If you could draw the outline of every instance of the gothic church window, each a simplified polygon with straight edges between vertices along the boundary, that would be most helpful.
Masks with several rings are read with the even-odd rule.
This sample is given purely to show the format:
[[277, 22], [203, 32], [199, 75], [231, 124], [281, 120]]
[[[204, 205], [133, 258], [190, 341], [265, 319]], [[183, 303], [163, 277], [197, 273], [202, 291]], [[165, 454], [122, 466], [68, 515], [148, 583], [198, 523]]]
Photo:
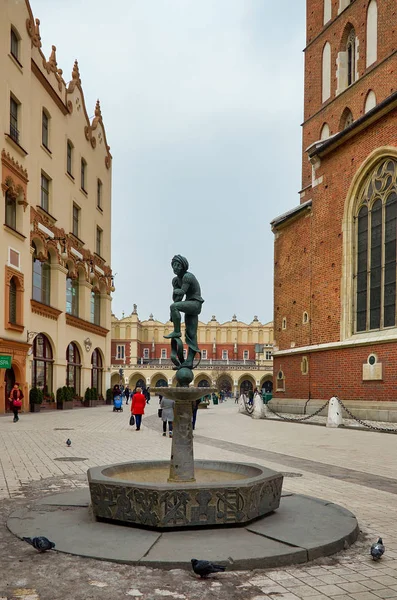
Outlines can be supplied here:
[[351, 110], [347, 107], [346, 107], [342, 114], [339, 127], [340, 131], [344, 130], [352, 124], [354, 120]]
[[320, 140], [325, 140], [329, 138], [330, 136], [330, 132], [329, 125], [326, 123], [324, 123], [321, 129], [320, 136]]
[[376, 0], [371, 0], [368, 6], [367, 14], [366, 33], [366, 67], [368, 67], [374, 63], [377, 59], [377, 42], [378, 14], [377, 4]]
[[341, 41], [340, 50], [337, 57], [337, 87], [336, 94], [339, 94], [358, 79], [358, 71], [357, 67], [358, 63], [359, 47], [359, 42], [356, 36], [355, 30], [351, 23], [348, 23], [345, 28]]
[[365, 102], [364, 114], [368, 112], [375, 107], [377, 103], [376, 98], [376, 96], [373, 90], [370, 90], [367, 95]]
[[368, 176], [361, 191], [358, 206], [355, 217], [356, 259], [355, 288], [355, 314], [356, 332], [363, 332], [396, 326], [396, 261], [397, 239], [397, 161], [390, 158], [381, 162]]
[[324, 102], [330, 97], [331, 93], [331, 47], [328, 41], [323, 48], [322, 61], [322, 102]]
[[324, 4], [323, 21], [324, 26], [331, 18], [332, 14], [332, 9], [331, 0], [324, 0]]

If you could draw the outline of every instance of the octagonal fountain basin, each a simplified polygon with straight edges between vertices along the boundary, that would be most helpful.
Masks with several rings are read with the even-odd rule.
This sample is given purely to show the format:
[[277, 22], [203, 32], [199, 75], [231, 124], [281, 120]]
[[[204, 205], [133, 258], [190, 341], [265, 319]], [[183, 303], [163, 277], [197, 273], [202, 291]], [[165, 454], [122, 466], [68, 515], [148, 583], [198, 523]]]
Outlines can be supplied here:
[[281, 474], [256, 464], [251, 464], [198, 460], [194, 462], [196, 480], [191, 482], [167, 482], [171, 465], [166, 461], [131, 462], [92, 468], [88, 469], [88, 479], [93, 513], [97, 519], [137, 525], [157, 529], [209, 527], [248, 523], [279, 508], [283, 478]]

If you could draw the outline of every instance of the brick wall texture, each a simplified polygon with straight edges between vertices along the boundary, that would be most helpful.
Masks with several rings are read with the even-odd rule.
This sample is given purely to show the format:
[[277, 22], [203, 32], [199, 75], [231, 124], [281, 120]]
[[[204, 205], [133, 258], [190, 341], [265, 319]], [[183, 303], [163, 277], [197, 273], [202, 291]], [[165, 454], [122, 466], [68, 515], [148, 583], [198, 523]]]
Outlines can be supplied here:
[[[312, 188], [312, 169], [306, 149], [319, 138], [323, 123], [328, 123], [331, 135], [341, 131], [341, 116], [346, 107], [350, 109], [355, 120], [363, 116], [366, 96], [371, 89], [376, 93], [377, 105], [397, 90], [397, 0], [378, 0], [378, 45], [376, 62], [366, 69], [366, 17], [369, 0], [352, 0], [349, 6], [338, 15], [339, 0], [332, 0], [332, 19], [323, 26], [323, 0], [307, 0], [307, 46], [305, 50], [305, 101], [303, 131], [302, 186], [301, 203], [312, 200], [312, 210], [304, 211], [275, 228], [274, 325], [274, 345], [281, 351], [296, 350], [304, 346], [310, 348], [302, 353], [274, 355], [274, 376], [281, 368], [285, 377], [285, 391], [277, 393], [277, 397], [325, 399], [336, 393], [342, 398], [351, 399], [397, 400], [397, 341], [386, 344], [375, 344], [312, 352], [310, 346], [341, 341], [343, 236], [342, 222], [351, 182], [361, 165], [375, 149], [386, 146], [397, 147], [397, 107], [343, 142], [323, 157], [315, 173], [316, 179], [323, 178], [319, 184]], [[346, 41], [344, 33], [352, 24], [359, 40], [358, 80], [337, 96], [336, 60], [338, 54]], [[323, 104], [321, 95], [322, 51], [326, 41], [331, 44], [331, 97]], [[371, 352], [376, 352], [379, 362], [383, 362], [383, 380], [378, 382], [363, 382], [362, 377], [362, 366]], [[309, 374], [303, 375], [301, 371], [302, 356], [307, 356], [309, 363]], [[308, 322], [304, 322], [303, 313], [308, 313]]]

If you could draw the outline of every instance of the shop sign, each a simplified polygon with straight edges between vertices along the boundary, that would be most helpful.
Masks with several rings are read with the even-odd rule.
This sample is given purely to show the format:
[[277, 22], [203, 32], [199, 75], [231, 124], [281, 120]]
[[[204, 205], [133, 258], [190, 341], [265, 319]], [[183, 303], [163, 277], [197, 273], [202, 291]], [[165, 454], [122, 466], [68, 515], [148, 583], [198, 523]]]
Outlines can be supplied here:
[[11, 369], [12, 359], [12, 357], [7, 355], [0, 355], [0, 369]]

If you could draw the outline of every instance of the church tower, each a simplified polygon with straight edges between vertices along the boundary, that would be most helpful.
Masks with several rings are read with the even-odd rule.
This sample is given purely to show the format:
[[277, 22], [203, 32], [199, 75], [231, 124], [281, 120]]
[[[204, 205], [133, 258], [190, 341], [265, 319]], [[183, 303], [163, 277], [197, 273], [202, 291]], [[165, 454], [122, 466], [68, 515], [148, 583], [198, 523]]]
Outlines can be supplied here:
[[396, 263], [397, 241], [397, 9], [395, 0], [307, 0], [307, 41], [305, 51], [305, 88], [303, 134], [302, 186], [299, 205], [273, 221], [272, 226], [275, 235], [274, 324], [275, 349], [274, 364], [276, 398], [326, 400], [335, 394], [346, 400], [397, 400], [397, 376], [397, 312]]

